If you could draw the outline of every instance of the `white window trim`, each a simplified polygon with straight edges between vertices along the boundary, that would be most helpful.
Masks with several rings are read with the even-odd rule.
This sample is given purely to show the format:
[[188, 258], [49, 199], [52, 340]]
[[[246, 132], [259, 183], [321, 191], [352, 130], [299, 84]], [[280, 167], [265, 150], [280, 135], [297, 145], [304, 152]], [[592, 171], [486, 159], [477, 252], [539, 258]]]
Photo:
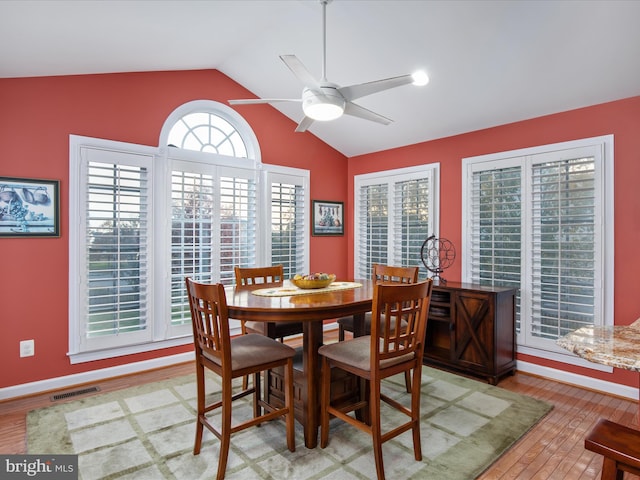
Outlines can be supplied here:
[[[246, 145], [248, 158], [261, 164], [261, 153], [256, 135], [246, 120], [230, 107], [224, 104], [208, 100], [195, 100], [179, 106], [168, 116], [164, 123], [159, 136], [158, 153], [163, 156], [167, 154], [169, 134], [175, 123], [183, 117], [191, 113], [214, 110], [217, 115], [231, 123], [242, 137], [247, 140]], [[181, 153], [189, 154], [189, 151], [180, 149]], [[232, 157], [235, 163], [239, 160], [237, 157]], [[203, 157], [197, 156], [194, 158], [201, 158]], [[200, 152], [191, 152], [194, 153], [202, 153]]]
[[[310, 172], [304, 169], [262, 164], [257, 138], [246, 121], [233, 110], [224, 105], [209, 101], [194, 101], [177, 108], [167, 119], [160, 135], [159, 147], [154, 147], [74, 135], [70, 135], [69, 145], [70, 151], [69, 238], [69, 350], [67, 354], [73, 364], [157, 350], [193, 343], [191, 328], [172, 329], [164, 319], [168, 317], [168, 306], [157, 299], [170, 297], [163, 294], [170, 282], [170, 246], [168, 241], [170, 228], [170, 206], [158, 201], [160, 196], [166, 199], [166, 192], [170, 190], [172, 160], [195, 162], [214, 169], [218, 174], [230, 169], [252, 170], [259, 186], [263, 186], [258, 193], [266, 206], [270, 204], [270, 194], [264, 186], [268, 184], [270, 178], [280, 178], [300, 182], [304, 185], [306, 218], [310, 215]], [[80, 155], [83, 147], [149, 156], [151, 200], [153, 208], [151, 220], [154, 239], [150, 246], [152, 253], [149, 268], [149, 278], [153, 285], [149, 302], [151, 338], [138, 343], [88, 351], [81, 350], [80, 333], [81, 324], [79, 308], [80, 304], [81, 266], [78, 254], [84, 233], [80, 224], [82, 209], [85, 200], [81, 186], [86, 183], [82, 175]], [[231, 122], [247, 141], [247, 151], [249, 158], [226, 157], [222, 155], [168, 148], [166, 142], [171, 126], [182, 116], [190, 112], [210, 110], [213, 103], [217, 114]], [[271, 237], [263, 233], [271, 230], [267, 215], [258, 215], [258, 238]], [[305, 270], [309, 269], [309, 223], [305, 217]], [[256, 255], [266, 262], [270, 261], [270, 241], [258, 248]], [[230, 333], [239, 333], [239, 326]]]
[[[77, 255], [83, 242], [84, 231], [81, 227], [81, 221], [84, 216], [84, 212], [80, 207], [84, 202], [84, 196], [86, 184], [82, 174], [84, 169], [81, 154], [83, 148], [100, 149], [108, 151], [119, 151], [129, 154], [139, 154], [150, 158], [149, 170], [151, 175], [150, 188], [153, 189], [153, 157], [157, 150], [156, 148], [100, 139], [70, 135], [70, 180], [69, 205], [69, 348], [68, 354], [72, 364], [115, 356], [111, 353], [105, 355], [98, 352], [117, 352], [118, 356], [147, 350], [148, 340], [136, 345], [128, 345], [123, 352], [123, 347], [111, 347], [101, 350], [83, 351], [79, 334], [81, 326], [79, 306], [80, 302], [81, 273], [82, 259]], [[153, 290], [151, 288], [149, 302], [149, 318], [155, 318], [154, 309]], [[150, 278], [153, 278], [153, 261], [149, 265]], [[151, 338], [154, 334], [153, 325], [149, 324]], [[151, 245], [150, 258], [153, 258], [153, 245]]]
[[[426, 171], [430, 174], [432, 183], [429, 216], [431, 222], [430, 229], [436, 236], [439, 236], [440, 200], [440, 162], [435, 163], [362, 174], [354, 176], [354, 274], [357, 276], [361, 266], [359, 263], [359, 242], [358, 240], [360, 235], [359, 206], [361, 201], [360, 190], [361, 186], [376, 185], [387, 183], [390, 187], [398, 182], [422, 177]], [[388, 237], [389, 250], [393, 252], [394, 246], [393, 232], [389, 228]], [[394, 193], [393, 189], [389, 188], [387, 194], [389, 197], [389, 205], [391, 205], [391, 199]]]
[[[309, 250], [310, 234], [310, 214], [311, 210], [310, 189], [310, 171], [297, 168], [263, 164], [264, 174], [262, 177], [268, 187], [262, 189], [263, 198], [263, 205], [272, 205], [270, 184], [275, 183], [300, 183], [305, 191], [304, 210], [305, 214], [304, 223], [304, 236], [306, 248], [305, 248], [302, 272], [308, 272], [310, 268], [310, 254]], [[267, 215], [260, 215], [258, 230], [269, 233], [265, 234], [266, 240], [262, 249], [258, 252], [260, 264], [264, 265], [271, 264], [271, 240], [270, 227], [272, 219], [272, 212], [269, 207]]]
[[[596, 147], [601, 149], [603, 169], [602, 174], [599, 178], [603, 204], [600, 222], [611, 221], [612, 228], [604, 228], [603, 235], [603, 262], [602, 266], [603, 278], [601, 283], [602, 299], [603, 325], [608, 326], [614, 325], [614, 207], [614, 135], [608, 135], [595, 137], [490, 154], [462, 159], [462, 236], [463, 246], [462, 277], [463, 281], [470, 281], [470, 274], [469, 255], [466, 255], [470, 247], [469, 241], [471, 228], [470, 220], [467, 216], [470, 197], [470, 190], [472, 171], [472, 166], [487, 162], [497, 162], [508, 159], [516, 157], [524, 157], [571, 149], [587, 147]], [[614, 370], [610, 367], [589, 362], [568, 351], [552, 345], [548, 348], [533, 347], [523, 344], [519, 341], [517, 348], [519, 353], [564, 363], [607, 372]]]

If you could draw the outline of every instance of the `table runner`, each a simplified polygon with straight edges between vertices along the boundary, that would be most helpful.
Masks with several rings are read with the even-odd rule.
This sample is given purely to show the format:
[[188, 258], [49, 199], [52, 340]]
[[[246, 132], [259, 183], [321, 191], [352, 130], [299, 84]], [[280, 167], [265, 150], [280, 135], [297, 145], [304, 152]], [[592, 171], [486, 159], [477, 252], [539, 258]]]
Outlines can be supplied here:
[[330, 292], [334, 291], [358, 288], [362, 286], [362, 283], [352, 282], [333, 282], [328, 287], [315, 289], [301, 289], [292, 284], [287, 284], [281, 287], [275, 287], [260, 289], [252, 291], [252, 294], [260, 296], [273, 297], [304, 295]]

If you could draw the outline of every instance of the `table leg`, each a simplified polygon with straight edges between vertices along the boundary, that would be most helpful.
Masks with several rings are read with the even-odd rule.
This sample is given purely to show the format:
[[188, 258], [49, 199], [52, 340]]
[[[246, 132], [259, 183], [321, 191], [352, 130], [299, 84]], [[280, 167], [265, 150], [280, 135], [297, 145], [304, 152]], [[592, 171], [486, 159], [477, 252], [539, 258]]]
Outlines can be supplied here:
[[309, 321], [303, 322], [303, 371], [305, 379], [303, 390], [303, 394], [304, 418], [303, 424], [304, 428], [305, 446], [308, 448], [316, 448], [317, 442], [319, 425], [320, 405], [319, 398], [320, 394], [319, 383], [321, 379], [320, 372], [320, 363], [318, 351], [323, 341], [323, 321]]
[[[365, 313], [360, 313], [353, 316], [354, 323], [353, 324], [353, 332], [354, 338], [365, 335]], [[356, 410], [355, 414], [357, 419], [370, 425], [369, 411], [366, 407], [365, 409]], [[364, 400], [368, 392], [368, 384], [366, 380], [360, 377], [359, 382], [360, 401]]]

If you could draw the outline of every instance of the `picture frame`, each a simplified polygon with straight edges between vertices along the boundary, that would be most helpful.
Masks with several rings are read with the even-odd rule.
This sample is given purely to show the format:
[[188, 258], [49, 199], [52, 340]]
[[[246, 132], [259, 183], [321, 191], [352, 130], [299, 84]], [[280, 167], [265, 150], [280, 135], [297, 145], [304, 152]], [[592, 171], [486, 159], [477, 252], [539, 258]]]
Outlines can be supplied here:
[[54, 180], [8, 177], [0, 177], [0, 237], [60, 237], [60, 230], [59, 180]]
[[317, 236], [340, 236], [344, 235], [344, 203], [342, 202], [319, 200], [313, 200], [312, 225], [312, 235]]

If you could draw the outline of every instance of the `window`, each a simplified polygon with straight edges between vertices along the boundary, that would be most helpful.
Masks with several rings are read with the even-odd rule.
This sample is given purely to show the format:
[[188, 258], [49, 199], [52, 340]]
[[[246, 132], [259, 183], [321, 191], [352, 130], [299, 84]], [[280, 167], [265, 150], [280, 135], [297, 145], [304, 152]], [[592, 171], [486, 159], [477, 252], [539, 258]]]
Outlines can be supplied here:
[[548, 356], [538, 350], [565, 355], [569, 353], [554, 345], [558, 338], [580, 327], [612, 324], [613, 258], [613, 203], [612, 168], [613, 137], [608, 136], [467, 159], [463, 159], [463, 280], [481, 284], [518, 287], [517, 327], [519, 351]]
[[268, 220], [271, 232], [270, 241], [271, 265], [283, 264], [284, 278], [292, 278], [296, 273], [308, 272], [309, 258], [308, 243], [304, 238], [308, 236], [309, 214], [309, 196], [305, 192], [309, 192], [308, 179], [301, 170], [297, 175], [291, 175], [292, 169], [280, 170], [273, 168], [267, 175], [267, 187], [270, 192], [270, 200], [266, 203], [271, 205]]
[[420, 276], [424, 278], [427, 272], [420, 258], [420, 250], [427, 237], [437, 232], [438, 220], [438, 181], [439, 163], [422, 166], [355, 176], [355, 276], [368, 279], [372, 273], [372, 265], [376, 263], [404, 266], [420, 266]]
[[79, 307], [74, 325], [83, 329], [84, 335], [75, 338], [77, 348], [83, 350], [98, 350], [112, 347], [118, 344], [120, 338], [127, 337], [133, 342], [142, 342], [151, 340], [152, 329], [149, 323], [152, 296], [149, 279], [152, 273], [152, 217], [149, 208], [152, 179], [149, 167], [152, 156], [142, 152], [130, 153], [80, 147], [78, 152], [84, 180], [81, 190], [75, 192], [77, 214], [71, 211], [70, 218], [78, 218], [79, 222], [70, 224], [78, 229], [70, 244], [70, 252], [77, 252], [72, 257], [72, 270], [79, 275], [73, 277], [70, 290]]
[[168, 144], [183, 149], [217, 154], [240, 158], [248, 158], [247, 148], [244, 140], [238, 129], [218, 113], [202, 112], [193, 112], [182, 116], [171, 128], [168, 138]]
[[174, 335], [191, 333], [190, 314], [184, 279], [189, 276], [205, 282], [220, 282], [226, 285], [232, 285], [234, 281], [234, 266], [256, 265], [258, 244], [257, 205], [256, 199], [257, 175], [255, 170], [189, 162], [171, 158], [171, 231], [170, 240], [171, 262], [171, 307], [172, 327], [187, 327], [174, 329]]
[[190, 326], [190, 310], [184, 307], [188, 300], [184, 286], [184, 276], [192, 276], [204, 282], [212, 282], [214, 269], [213, 263], [214, 243], [214, 175], [177, 170], [172, 172], [171, 181], [171, 327]]
[[284, 263], [286, 273], [308, 270], [308, 171], [261, 164], [257, 140], [244, 120], [228, 107], [212, 102], [192, 102], [179, 108], [167, 119], [157, 148], [72, 136], [70, 142], [71, 184], [70, 188], [71, 218], [79, 218], [70, 228], [70, 355], [73, 363], [161, 348], [191, 342], [191, 320], [184, 282], [185, 275], [209, 282], [234, 283], [234, 265], [249, 266]]

